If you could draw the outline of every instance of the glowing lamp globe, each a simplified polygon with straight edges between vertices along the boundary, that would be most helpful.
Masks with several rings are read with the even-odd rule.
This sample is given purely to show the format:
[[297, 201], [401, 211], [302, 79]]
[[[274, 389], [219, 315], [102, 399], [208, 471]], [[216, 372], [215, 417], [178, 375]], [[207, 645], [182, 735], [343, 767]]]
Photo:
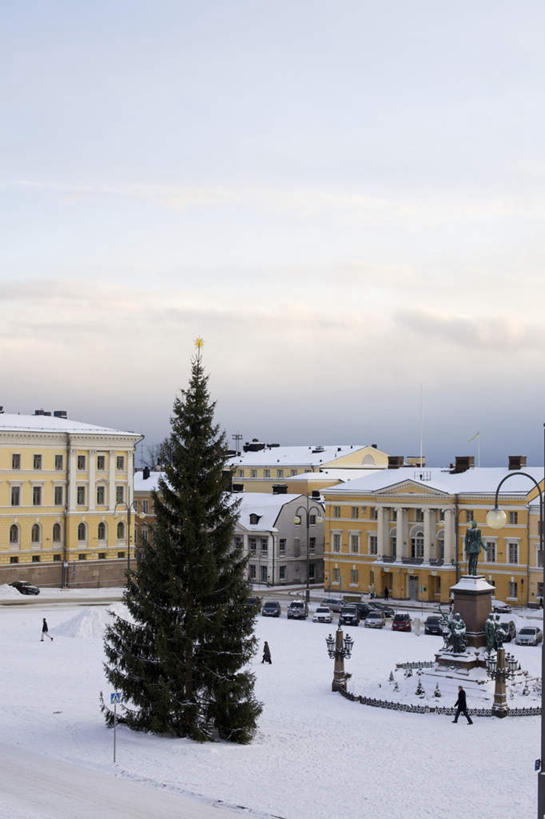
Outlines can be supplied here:
[[499, 529], [503, 528], [506, 524], [507, 517], [505, 512], [499, 508], [495, 508], [487, 513], [487, 525], [491, 528], [495, 529]]

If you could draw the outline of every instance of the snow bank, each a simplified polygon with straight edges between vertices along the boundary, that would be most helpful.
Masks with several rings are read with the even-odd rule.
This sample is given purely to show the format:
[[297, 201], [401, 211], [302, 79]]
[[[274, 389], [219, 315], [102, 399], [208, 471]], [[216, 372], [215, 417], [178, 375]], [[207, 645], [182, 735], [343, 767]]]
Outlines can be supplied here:
[[95, 639], [103, 639], [105, 627], [112, 622], [111, 613], [121, 614], [125, 607], [113, 605], [107, 609], [103, 607], [91, 607], [85, 608], [74, 616], [54, 627], [50, 632], [56, 636], [61, 636], [74, 638]]
[[8, 599], [21, 598], [21, 594], [16, 589], [12, 587], [7, 584], [0, 584], [0, 599]]

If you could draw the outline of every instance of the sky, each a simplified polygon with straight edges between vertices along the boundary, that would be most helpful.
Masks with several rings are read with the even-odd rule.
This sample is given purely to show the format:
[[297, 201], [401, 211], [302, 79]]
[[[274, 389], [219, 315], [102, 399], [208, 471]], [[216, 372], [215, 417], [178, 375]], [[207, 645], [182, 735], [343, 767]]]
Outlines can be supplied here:
[[527, 454], [529, 463], [542, 464], [545, 378], [544, 348], [545, 100], [545, 6], [540, 2], [401, 0], [276, 1], [96, 0], [91, 4], [54, 0], [3, 0], [0, 45], [2, 127], [0, 131], [0, 352], [3, 374], [0, 402], [10, 412], [65, 408], [72, 418], [143, 432], [149, 445], [165, 437], [174, 396], [186, 385], [196, 336], [204, 337], [203, 353], [220, 424], [228, 434], [284, 443], [375, 443], [391, 454], [418, 454], [421, 404], [424, 451], [430, 464], [445, 465], [457, 455], [477, 453], [469, 438], [480, 431], [482, 465], [502, 465], [510, 454]]

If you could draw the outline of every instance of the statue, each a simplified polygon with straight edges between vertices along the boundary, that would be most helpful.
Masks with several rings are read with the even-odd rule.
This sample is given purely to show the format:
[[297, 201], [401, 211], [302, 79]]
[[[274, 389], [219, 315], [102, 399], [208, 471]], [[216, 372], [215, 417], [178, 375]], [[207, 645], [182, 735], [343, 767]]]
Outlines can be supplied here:
[[449, 617], [446, 621], [443, 627], [443, 636], [445, 644], [444, 649], [456, 654], [460, 654], [465, 652], [467, 645], [466, 630], [466, 626], [459, 613], [456, 613], [453, 617]]
[[475, 576], [477, 573], [477, 566], [481, 548], [485, 551], [485, 547], [482, 541], [481, 534], [481, 530], [477, 528], [477, 523], [473, 520], [471, 523], [471, 528], [468, 529], [465, 536], [465, 551], [468, 557], [468, 574]]
[[499, 615], [494, 616], [491, 612], [485, 622], [484, 628], [487, 644], [487, 649], [489, 653], [502, 647], [504, 642], [507, 638], [507, 630], [501, 625]]

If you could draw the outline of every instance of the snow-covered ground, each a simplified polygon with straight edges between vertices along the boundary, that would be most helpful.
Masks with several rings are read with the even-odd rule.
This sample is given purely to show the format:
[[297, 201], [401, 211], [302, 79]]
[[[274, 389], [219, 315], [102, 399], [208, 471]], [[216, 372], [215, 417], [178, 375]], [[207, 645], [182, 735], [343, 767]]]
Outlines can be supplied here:
[[[117, 766], [112, 763], [112, 731], [105, 728], [98, 704], [99, 692], [110, 695], [103, 673], [102, 633], [106, 619], [106, 606], [56, 606], [1, 606], [0, 610], [0, 650], [3, 664], [0, 679], [0, 719], [3, 747], [15, 747], [19, 759], [27, 752], [28, 799], [36, 801], [40, 778], [35, 773], [41, 756], [47, 757], [43, 769], [56, 759], [79, 769], [88, 785], [88, 812], [66, 812], [61, 798], [53, 817], [102, 816], [96, 797], [101, 777], [114, 773], [122, 786], [128, 779], [145, 786], [147, 795], [154, 789], [196, 797], [195, 809], [171, 814], [197, 818], [202, 807], [220, 802], [258, 816], [339, 819], [409, 817], [504, 819], [535, 814], [537, 782], [532, 763], [539, 754], [540, 718], [475, 719], [475, 725], [452, 725], [449, 717], [392, 712], [351, 703], [330, 691], [333, 665], [326, 652], [325, 637], [335, 626], [257, 617], [257, 634], [270, 642], [273, 664], [264, 666], [256, 656], [257, 695], [265, 705], [255, 741], [246, 747], [220, 743], [199, 745], [183, 739], [165, 739], [118, 729]], [[440, 637], [369, 630], [361, 626], [349, 629], [355, 641], [353, 657], [347, 664], [354, 692], [376, 694], [378, 685], [388, 690], [388, 677], [396, 662], [431, 659], [443, 642]], [[5, 778], [13, 778], [1, 763], [6, 754], [0, 749], [0, 817], [39, 817], [19, 801], [15, 806]], [[508, 646], [532, 675], [539, 675], [541, 649]], [[41, 617], [46, 615], [54, 642], [40, 642]], [[451, 704], [451, 691], [445, 691], [440, 704]]]

